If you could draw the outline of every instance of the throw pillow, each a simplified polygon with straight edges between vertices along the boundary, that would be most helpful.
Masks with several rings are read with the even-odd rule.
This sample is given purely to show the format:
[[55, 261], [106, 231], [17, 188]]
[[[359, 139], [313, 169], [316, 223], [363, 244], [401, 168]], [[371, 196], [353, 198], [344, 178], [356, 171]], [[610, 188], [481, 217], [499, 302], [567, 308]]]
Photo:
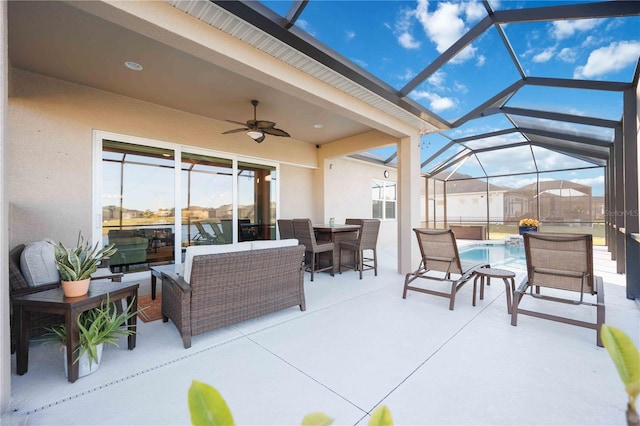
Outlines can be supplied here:
[[20, 262], [20, 267], [23, 275], [29, 287], [34, 287], [40, 285], [54, 283], [60, 281], [60, 276], [55, 264], [54, 251], [54, 244], [56, 243], [51, 240], [42, 240], [27, 244], [21, 255]]

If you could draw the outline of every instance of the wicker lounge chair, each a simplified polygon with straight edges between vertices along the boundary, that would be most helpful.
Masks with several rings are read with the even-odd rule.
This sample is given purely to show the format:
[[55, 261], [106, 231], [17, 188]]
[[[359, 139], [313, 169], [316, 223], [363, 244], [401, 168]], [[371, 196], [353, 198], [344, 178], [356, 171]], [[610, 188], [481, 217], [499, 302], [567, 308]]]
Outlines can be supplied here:
[[[310, 270], [312, 282], [314, 279], [314, 273], [327, 270], [331, 271], [331, 276], [333, 276], [333, 257], [334, 243], [330, 242], [325, 242], [317, 243], [311, 220], [309, 219], [294, 219], [293, 223], [295, 238], [299, 240], [300, 244], [305, 245], [305, 266]], [[324, 253], [327, 252], [330, 254], [331, 264], [323, 267], [319, 267], [319, 262], [318, 257], [320, 253]]]
[[[359, 278], [362, 279], [364, 270], [374, 270], [374, 275], [377, 276], [377, 253], [376, 248], [380, 225], [379, 219], [347, 219], [344, 223], [359, 225], [360, 229], [357, 240], [344, 240], [340, 242], [339, 248], [340, 252], [339, 270], [341, 274], [343, 267], [359, 271]], [[354, 262], [343, 263], [342, 254], [344, 250], [354, 252]], [[372, 251], [371, 257], [365, 257], [365, 250]]]
[[[514, 298], [511, 324], [516, 326], [518, 314], [522, 314], [597, 330], [597, 345], [602, 347], [601, 334], [601, 326], [605, 320], [605, 312], [603, 282], [602, 278], [593, 275], [593, 256], [592, 235], [586, 234], [524, 233], [524, 239], [527, 268], [527, 277], [516, 291]], [[552, 301], [577, 305], [584, 305], [596, 307], [596, 319], [595, 323], [529, 310], [521, 309], [519, 305], [525, 295], [530, 295], [539, 300]], [[596, 303], [585, 301], [585, 295], [596, 295]], [[555, 293], [560, 295], [541, 295], [541, 288], [546, 288], [549, 293]], [[569, 298], [570, 293], [579, 293], [579, 298]], [[536, 292], [532, 292], [535, 286]]]
[[[435, 230], [414, 228], [417, 237], [422, 259], [417, 270], [406, 275], [403, 295], [405, 299], [408, 290], [444, 297], [450, 300], [449, 309], [454, 310], [456, 292], [473, 277], [476, 269], [483, 267], [490, 267], [490, 265], [481, 263], [473, 264], [461, 262], [454, 233], [450, 230]], [[450, 291], [446, 292], [408, 285], [418, 278], [450, 283]]]

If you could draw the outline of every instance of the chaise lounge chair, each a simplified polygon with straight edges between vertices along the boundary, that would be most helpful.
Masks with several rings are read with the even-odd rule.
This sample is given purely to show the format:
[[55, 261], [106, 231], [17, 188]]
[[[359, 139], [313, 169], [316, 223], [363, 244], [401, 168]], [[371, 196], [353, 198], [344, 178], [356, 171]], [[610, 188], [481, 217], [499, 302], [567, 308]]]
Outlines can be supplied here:
[[[585, 234], [524, 233], [524, 240], [527, 268], [527, 278], [516, 291], [514, 298], [511, 324], [516, 326], [518, 314], [522, 314], [564, 323], [593, 329], [597, 330], [597, 345], [602, 347], [601, 335], [601, 326], [605, 320], [605, 312], [603, 282], [602, 278], [593, 275], [593, 256], [592, 235]], [[519, 305], [527, 294], [538, 300], [552, 301], [576, 305], [584, 305], [596, 307], [596, 323], [530, 310], [521, 309]], [[585, 301], [585, 294], [596, 295], [596, 303]], [[568, 292], [579, 293], [579, 299], [563, 297]], [[546, 288], [549, 293], [555, 293], [560, 295], [542, 295], [540, 288]], [[535, 286], [536, 292], [532, 291]]]
[[[457, 291], [473, 277], [476, 269], [483, 267], [490, 267], [490, 264], [461, 262], [454, 233], [450, 230], [435, 230], [414, 228], [417, 237], [422, 259], [417, 270], [406, 275], [403, 294], [403, 299], [406, 299], [407, 291], [411, 290], [443, 297], [450, 299], [449, 309], [453, 310]], [[418, 278], [450, 283], [450, 292], [446, 292], [408, 285]]]

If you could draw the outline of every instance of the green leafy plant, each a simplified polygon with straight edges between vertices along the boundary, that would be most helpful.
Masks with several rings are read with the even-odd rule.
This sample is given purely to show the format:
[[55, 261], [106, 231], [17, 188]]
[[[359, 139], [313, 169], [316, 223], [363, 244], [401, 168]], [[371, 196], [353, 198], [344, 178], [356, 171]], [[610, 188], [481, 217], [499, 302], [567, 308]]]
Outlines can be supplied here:
[[66, 247], [60, 242], [54, 246], [54, 253], [56, 266], [63, 281], [80, 281], [88, 278], [96, 271], [98, 266], [102, 260], [111, 256], [116, 253], [118, 249], [112, 244], [99, 249], [99, 243], [92, 247], [89, 242], [84, 240], [81, 234], [79, 234], [77, 247], [72, 249]]
[[[77, 321], [79, 329], [80, 340], [80, 344], [77, 349], [78, 353], [74, 360], [74, 364], [86, 353], [88, 353], [90, 365], [93, 361], [98, 362], [98, 357], [97, 348], [100, 343], [117, 345], [118, 338], [122, 335], [128, 336], [136, 332], [126, 325], [128, 320], [138, 314], [138, 311], [133, 311], [133, 299], [120, 314], [119, 314], [115, 303], [110, 303], [108, 298], [101, 303], [100, 307], [83, 312], [78, 316]], [[53, 334], [44, 342], [59, 342], [66, 346], [67, 331], [64, 324], [60, 324], [47, 329]]]
[[[235, 422], [226, 402], [219, 392], [211, 386], [199, 381], [193, 380], [188, 392], [188, 403], [192, 425], [215, 426], [234, 426]], [[393, 426], [393, 420], [389, 409], [385, 406], [379, 406], [374, 410], [368, 424], [370, 426]], [[328, 426], [333, 423], [333, 419], [321, 412], [314, 412], [306, 415], [301, 422], [301, 426]]]
[[640, 423], [638, 417], [636, 410], [636, 400], [640, 392], [640, 354], [631, 339], [622, 331], [614, 327], [603, 324], [601, 328], [601, 334], [602, 342], [614, 363], [627, 392], [629, 397], [628, 403], [627, 420], [630, 425]]

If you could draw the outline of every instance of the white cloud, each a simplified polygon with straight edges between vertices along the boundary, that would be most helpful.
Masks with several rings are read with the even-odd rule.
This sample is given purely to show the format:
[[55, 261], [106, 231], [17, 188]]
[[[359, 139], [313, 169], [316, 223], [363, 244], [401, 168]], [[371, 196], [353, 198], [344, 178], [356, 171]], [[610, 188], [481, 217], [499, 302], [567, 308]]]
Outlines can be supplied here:
[[590, 35], [588, 36], [587, 36], [583, 42], [582, 41], [581, 47], [586, 48], [597, 46], [599, 43], [595, 36]]
[[353, 59], [353, 63], [354, 62], [360, 66], [364, 68], [368, 67], [368, 63], [366, 61], [359, 59]]
[[428, 100], [430, 105], [430, 109], [437, 112], [449, 109], [455, 107], [456, 103], [454, 99], [446, 97], [442, 97], [436, 94], [430, 92], [424, 91], [413, 91], [412, 95], [415, 99], [420, 100], [424, 99]]
[[446, 78], [446, 73], [442, 71], [438, 71], [434, 73], [427, 79], [428, 83], [437, 88], [442, 90], [445, 86]]
[[406, 32], [401, 34], [398, 37], [398, 41], [402, 47], [403, 47], [407, 49], [416, 49], [420, 47], [420, 42], [416, 41], [412, 35]]
[[454, 88], [453, 88], [455, 92], [459, 92], [465, 94], [469, 93], [468, 92], [468, 87], [464, 84], [460, 82], [456, 81], [455, 83], [454, 81]]
[[404, 74], [398, 76], [399, 79], [405, 81], [411, 80], [412, 78], [416, 76], [416, 74], [412, 69], [408, 68], [407, 67]]
[[533, 61], [537, 63], [545, 63], [549, 61], [552, 58], [555, 51], [555, 47], [550, 47], [545, 49], [540, 53], [539, 53], [533, 57]]
[[557, 55], [560, 60], [567, 63], [573, 63], [576, 61], [577, 57], [577, 52], [575, 49], [569, 48], [563, 48]]
[[571, 36], [578, 32], [587, 31], [593, 29], [603, 21], [600, 19], [584, 19], [582, 20], [568, 20], [554, 21], [552, 24], [551, 34], [557, 39], [563, 39]]
[[478, 55], [477, 57], [476, 64], [479, 67], [485, 66], [484, 65], [486, 61], [486, 57], [483, 55]]
[[312, 29], [308, 21], [307, 21], [303, 19], [300, 19], [296, 21], [296, 26], [297, 26], [305, 31], [311, 35], [315, 37], [316, 36], [316, 32]]
[[580, 184], [593, 187], [604, 185], [604, 176], [598, 176], [594, 177], [586, 178], [571, 179], [571, 182]]
[[347, 42], [351, 41], [356, 35], [355, 31], [351, 30], [347, 30], [346, 32], [345, 30], [345, 38]]
[[[458, 3], [448, 2], [437, 2], [437, 9], [433, 12], [429, 14], [428, 7], [429, 3], [428, 0], [418, 0], [418, 4], [414, 12], [415, 17], [422, 26], [429, 40], [435, 44], [436, 50], [440, 53], [444, 52], [459, 39], [468, 29], [468, 23], [472, 23], [486, 15], [486, 12], [480, 3], [467, 1]], [[451, 63], [461, 63], [471, 59], [476, 56], [477, 49], [473, 45], [469, 45], [451, 60]], [[483, 65], [481, 59], [479, 65]]]
[[574, 72], [574, 78], [591, 78], [605, 75], [608, 73], [618, 71], [636, 62], [640, 54], [640, 42], [636, 41], [621, 41], [612, 43], [608, 46], [597, 49], [591, 52], [585, 65], [577, 67]]
[[465, 33], [466, 29], [464, 21], [459, 17], [464, 11], [462, 5], [450, 3], [438, 3], [437, 9], [431, 14], [428, 11], [428, 0], [418, 0], [418, 5], [415, 12], [417, 19], [422, 25], [425, 32], [431, 41], [435, 43], [437, 51], [441, 53], [447, 49]]
[[467, 20], [470, 23], [479, 21], [487, 15], [486, 9], [482, 5], [482, 4], [478, 2], [467, 1], [462, 3]]
[[413, 25], [414, 10], [404, 9], [400, 11], [399, 18], [395, 21], [394, 32], [401, 46], [407, 49], [416, 49], [420, 47], [420, 42], [415, 39], [411, 32]]

